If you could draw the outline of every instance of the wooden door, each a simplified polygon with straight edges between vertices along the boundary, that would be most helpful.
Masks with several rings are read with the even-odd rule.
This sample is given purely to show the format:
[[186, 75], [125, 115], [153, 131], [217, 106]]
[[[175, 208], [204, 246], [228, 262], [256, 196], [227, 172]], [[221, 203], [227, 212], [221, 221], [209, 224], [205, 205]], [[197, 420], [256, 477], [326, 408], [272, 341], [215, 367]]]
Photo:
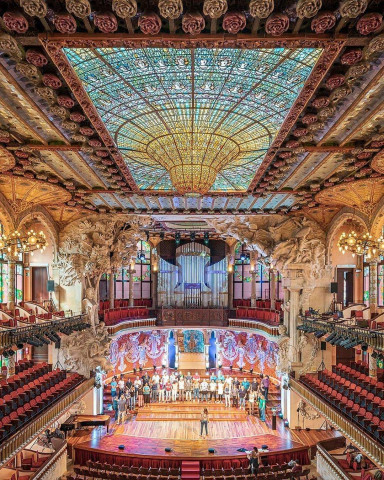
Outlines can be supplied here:
[[49, 296], [47, 288], [48, 274], [48, 268], [45, 266], [32, 266], [32, 301], [37, 302], [41, 302], [44, 300], [48, 300]]

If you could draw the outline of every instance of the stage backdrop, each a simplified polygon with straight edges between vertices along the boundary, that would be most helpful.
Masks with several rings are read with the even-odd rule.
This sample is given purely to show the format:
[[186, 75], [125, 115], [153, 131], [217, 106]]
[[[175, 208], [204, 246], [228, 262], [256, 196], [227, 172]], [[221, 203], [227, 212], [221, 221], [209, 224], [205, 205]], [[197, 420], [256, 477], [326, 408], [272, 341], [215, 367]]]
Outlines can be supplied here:
[[248, 371], [252, 368], [255, 373], [259, 372], [276, 378], [276, 369], [278, 354], [278, 346], [275, 342], [271, 341], [260, 335], [248, 332], [239, 332], [224, 330], [216, 330], [216, 339], [218, 346], [218, 363], [222, 363], [223, 367], [228, 367], [231, 365], [235, 368], [242, 368]]

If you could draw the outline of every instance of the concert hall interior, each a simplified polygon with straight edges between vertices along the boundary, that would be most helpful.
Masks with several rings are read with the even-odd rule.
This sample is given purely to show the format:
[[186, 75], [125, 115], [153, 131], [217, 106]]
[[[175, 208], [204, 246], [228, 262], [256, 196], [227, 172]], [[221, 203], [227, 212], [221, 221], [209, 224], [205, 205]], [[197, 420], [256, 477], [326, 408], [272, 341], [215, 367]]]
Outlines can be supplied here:
[[384, 0], [0, 0], [0, 480], [384, 480]]

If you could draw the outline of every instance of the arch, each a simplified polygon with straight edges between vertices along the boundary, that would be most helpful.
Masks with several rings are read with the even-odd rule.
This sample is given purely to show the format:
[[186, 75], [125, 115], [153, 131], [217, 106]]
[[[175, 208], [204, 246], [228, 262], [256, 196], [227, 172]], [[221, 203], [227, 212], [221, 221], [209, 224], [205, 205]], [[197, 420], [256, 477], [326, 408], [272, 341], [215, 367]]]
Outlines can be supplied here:
[[10, 205], [4, 195], [0, 192], [0, 221], [2, 224], [4, 228], [4, 233], [7, 234], [15, 228], [15, 219], [14, 214]]
[[384, 196], [377, 205], [372, 219], [371, 226], [371, 234], [372, 234], [374, 238], [379, 237], [382, 235], [382, 231], [384, 224]]
[[353, 219], [362, 226], [365, 230], [369, 231], [369, 222], [367, 217], [363, 214], [349, 207], [345, 207], [339, 211], [330, 224], [327, 234], [326, 241], [326, 265], [332, 265], [332, 246], [335, 240], [335, 235], [339, 228], [348, 220]]
[[49, 239], [52, 243], [54, 255], [54, 259], [56, 259], [58, 250], [59, 240], [59, 228], [57, 224], [49, 212], [42, 206], [32, 206], [18, 215], [17, 219], [17, 223], [20, 229], [29, 221], [36, 220], [42, 224], [45, 227], [50, 238]]

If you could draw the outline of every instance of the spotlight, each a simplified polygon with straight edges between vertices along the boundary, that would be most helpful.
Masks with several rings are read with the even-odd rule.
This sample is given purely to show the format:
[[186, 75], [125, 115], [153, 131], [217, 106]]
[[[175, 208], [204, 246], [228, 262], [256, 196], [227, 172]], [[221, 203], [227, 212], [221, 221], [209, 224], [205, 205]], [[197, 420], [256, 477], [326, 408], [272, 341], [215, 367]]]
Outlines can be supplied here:
[[16, 345], [18, 350], [23, 349], [24, 345], [24, 344], [20, 342], [21, 343], [17, 343]]
[[230, 365], [230, 371], [232, 371], [233, 367], [233, 365]]
[[326, 333], [323, 331], [319, 331], [314, 334], [316, 338], [320, 338]]
[[153, 365], [153, 370], [156, 371], [157, 370], [157, 366]]
[[285, 420], [284, 423], [284, 427], [288, 428], [289, 427], [289, 423], [288, 420]]
[[367, 351], [368, 349], [368, 344], [364, 343], [361, 345], [361, 349], [364, 351]]
[[210, 233], [206, 232], [204, 234], [204, 244], [207, 245], [209, 244], [209, 234]]
[[240, 372], [244, 371], [243, 370], [243, 367], [240, 367]]
[[336, 334], [335, 332], [331, 333], [325, 340], [326, 342], [330, 342], [331, 340], [335, 338]]
[[143, 369], [140, 365], [139, 370], [141, 373], [143, 370]]
[[136, 373], [137, 371], [137, 369], [135, 368], [133, 368], [133, 372]]
[[373, 351], [371, 355], [372, 358], [375, 359], [378, 357], [378, 353], [375, 351]]
[[250, 369], [250, 374], [253, 374], [253, 368]]
[[196, 234], [195, 232], [191, 232], [190, 234], [190, 238], [191, 242], [194, 242], [196, 238]]
[[179, 232], [176, 232], [175, 237], [175, 242], [176, 246], [180, 245], [181, 240], [181, 236]]

